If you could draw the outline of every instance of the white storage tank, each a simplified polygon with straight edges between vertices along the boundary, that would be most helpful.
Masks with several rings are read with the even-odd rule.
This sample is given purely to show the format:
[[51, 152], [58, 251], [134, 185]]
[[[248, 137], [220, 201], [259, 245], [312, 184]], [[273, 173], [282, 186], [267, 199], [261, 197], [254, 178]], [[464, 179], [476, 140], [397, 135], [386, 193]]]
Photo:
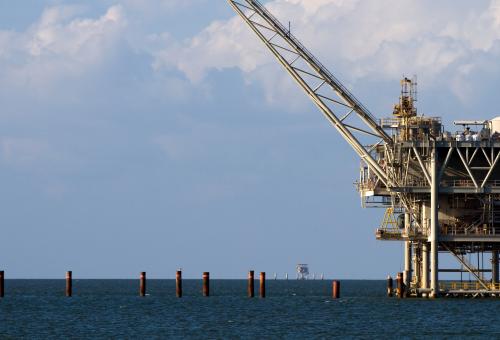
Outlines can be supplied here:
[[491, 132], [492, 134], [496, 133], [500, 133], [500, 117], [496, 117], [490, 121], [491, 127]]

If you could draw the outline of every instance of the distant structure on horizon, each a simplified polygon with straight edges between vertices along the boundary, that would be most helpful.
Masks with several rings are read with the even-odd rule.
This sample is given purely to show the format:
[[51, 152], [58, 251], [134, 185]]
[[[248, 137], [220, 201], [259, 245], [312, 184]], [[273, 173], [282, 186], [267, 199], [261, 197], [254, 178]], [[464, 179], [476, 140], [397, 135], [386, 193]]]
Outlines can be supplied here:
[[297, 264], [296, 268], [297, 272], [297, 279], [300, 280], [307, 280], [309, 276], [309, 269], [308, 264]]

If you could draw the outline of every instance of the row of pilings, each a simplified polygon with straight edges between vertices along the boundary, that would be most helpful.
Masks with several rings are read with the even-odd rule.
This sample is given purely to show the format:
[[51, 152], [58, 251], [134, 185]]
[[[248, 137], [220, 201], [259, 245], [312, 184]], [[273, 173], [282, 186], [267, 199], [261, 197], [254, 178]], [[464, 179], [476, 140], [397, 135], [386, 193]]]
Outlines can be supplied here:
[[[205, 298], [210, 296], [210, 272], [203, 272], [202, 279], [202, 294]], [[252, 299], [255, 295], [255, 284], [254, 270], [248, 271], [247, 295]], [[147, 286], [146, 272], [141, 272], [139, 281], [139, 296], [144, 297], [146, 296]], [[176, 295], [179, 299], [183, 296], [182, 279], [182, 271], [176, 271]], [[72, 276], [72, 271], [68, 271], [66, 274], [66, 287], [65, 294], [67, 297], [71, 297], [73, 293]], [[266, 297], [266, 273], [261, 271], [260, 276], [259, 295], [262, 299]], [[332, 297], [336, 299], [340, 297], [340, 281], [332, 281]], [[4, 287], [4, 280], [5, 276], [4, 271], [0, 271], [0, 298], [3, 298], [5, 294]]]

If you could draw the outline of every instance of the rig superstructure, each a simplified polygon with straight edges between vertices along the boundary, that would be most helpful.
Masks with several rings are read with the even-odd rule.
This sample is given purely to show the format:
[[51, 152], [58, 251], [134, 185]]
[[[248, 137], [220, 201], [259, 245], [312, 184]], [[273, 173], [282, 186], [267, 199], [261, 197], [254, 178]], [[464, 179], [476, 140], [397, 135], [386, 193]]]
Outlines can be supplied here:
[[[401, 81], [401, 95], [390, 118], [377, 120], [360, 101], [313, 56], [290, 31], [290, 26], [285, 27], [257, 0], [227, 1], [271, 52], [361, 159], [360, 177], [356, 184], [364, 207], [380, 207], [386, 209], [382, 224], [376, 231], [376, 239], [404, 242], [404, 281], [409, 295], [434, 297], [441, 296], [500, 296], [498, 256], [500, 249], [500, 170], [497, 166], [500, 155], [500, 118], [482, 121], [456, 121], [456, 126], [463, 126], [463, 130], [453, 133], [445, 131], [440, 118], [418, 115], [416, 107], [416, 80], [405, 78]], [[459, 269], [440, 269], [439, 252], [451, 254], [458, 260]], [[438, 280], [440, 272], [461, 274], [467, 272], [474, 280], [454, 282]], [[491, 254], [490, 265], [472, 264], [471, 256], [483, 257], [484, 253]]]

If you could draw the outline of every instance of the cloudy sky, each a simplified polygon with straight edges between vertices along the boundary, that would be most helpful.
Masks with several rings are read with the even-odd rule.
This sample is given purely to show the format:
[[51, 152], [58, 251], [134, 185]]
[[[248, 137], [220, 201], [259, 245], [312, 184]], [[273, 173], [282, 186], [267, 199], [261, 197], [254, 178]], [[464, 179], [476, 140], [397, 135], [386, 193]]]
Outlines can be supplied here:
[[[77, 277], [135, 277], [144, 269], [152, 277], [172, 277], [177, 267], [182, 267], [188, 277], [199, 277], [202, 271], [211, 271], [214, 277], [236, 278], [245, 276], [247, 270], [292, 273], [297, 262], [309, 263], [312, 271], [339, 278], [382, 278], [401, 269], [401, 244], [375, 242], [374, 231], [383, 216], [381, 210], [362, 210], [353, 183], [357, 177], [359, 160], [223, 0], [66, 0], [0, 0], [0, 266], [12, 277], [60, 277], [71, 268]], [[500, 1], [368, 0], [273, 0], [266, 3], [280, 21], [291, 21], [294, 34], [379, 117], [388, 116], [398, 95], [401, 75], [419, 75], [419, 113], [443, 117], [447, 123], [455, 119], [488, 118], [500, 115], [495, 103], [500, 89]]]

